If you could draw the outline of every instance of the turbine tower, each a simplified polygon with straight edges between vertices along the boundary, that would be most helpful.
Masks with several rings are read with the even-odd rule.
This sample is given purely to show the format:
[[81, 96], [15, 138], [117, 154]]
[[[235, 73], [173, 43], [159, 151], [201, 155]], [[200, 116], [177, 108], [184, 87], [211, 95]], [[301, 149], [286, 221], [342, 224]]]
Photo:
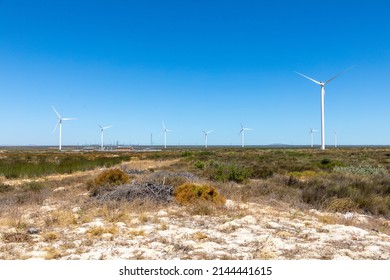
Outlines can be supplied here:
[[104, 149], [104, 130], [108, 129], [109, 128], [114, 127], [112, 126], [113, 125], [104, 127], [100, 125], [97, 125], [100, 127], [101, 137], [101, 151], [105, 150]]
[[338, 131], [334, 130], [334, 147], [337, 148], [337, 132]]
[[207, 131], [207, 132], [203, 130], [203, 132], [205, 136], [205, 148], [207, 148], [207, 146], [208, 134], [212, 132], [214, 130]]
[[166, 140], [167, 132], [171, 132], [171, 130], [167, 129], [165, 126], [164, 122], [162, 121], [164, 136], [164, 148], [166, 148]]
[[242, 127], [244, 126], [241, 124], [241, 128], [240, 133], [242, 137], [242, 147], [244, 147], [244, 142], [245, 138], [244, 134], [245, 136], [245, 131], [250, 131], [254, 129]]
[[313, 147], [313, 134], [314, 132], [318, 132], [318, 130], [315, 130], [311, 128], [309, 128], [309, 131], [311, 132], [309, 132], [311, 136], [311, 147]]
[[298, 72], [294, 72], [304, 77], [321, 86], [321, 149], [324, 150], [325, 150], [325, 128], [324, 111], [324, 107], [325, 89], [325, 85], [326, 85], [330, 82], [335, 79], [339, 76], [352, 68], [353, 67], [349, 67], [335, 76], [331, 78], [324, 82], [320, 82], [309, 77], [305, 75]]
[[76, 120], [76, 118], [62, 118], [58, 112], [57, 112], [53, 106], [52, 107], [54, 111], [58, 117], [58, 121], [53, 131], [54, 132], [59, 124], [59, 151], [63, 150], [62, 149], [62, 122], [65, 121], [72, 120]]

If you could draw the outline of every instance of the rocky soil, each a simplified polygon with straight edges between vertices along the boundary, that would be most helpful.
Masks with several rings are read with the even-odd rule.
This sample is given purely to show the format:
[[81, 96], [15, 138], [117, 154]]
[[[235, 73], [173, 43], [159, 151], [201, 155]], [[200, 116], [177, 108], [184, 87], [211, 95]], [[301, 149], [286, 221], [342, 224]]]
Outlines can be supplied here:
[[[1, 226], [0, 259], [68, 259], [72, 260], [89, 259], [253, 259], [390, 259], [390, 235], [382, 233], [380, 228], [371, 228], [373, 224], [388, 227], [390, 222], [383, 220], [379, 221], [367, 216], [348, 213], [344, 215], [338, 214], [323, 213], [313, 210], [304, 212], [290, 209], [285, 205], [259, 204], [239, 204], [228, 200], [226, 207], [210, 215], [194, 215], [194, 209], [185, 209], [179, 206], [161, 207], [155, 211], [129, 214], [124, 223], [107, 218], [95, 218], [89, 222], [54, 226], [48, 231], [41, 231], [39, 227], [30, 234], [14, 227]], [[54, 206], [45, 205], [38, 210], [43, 214], [58, 211]], [[80, 208], [76, 207], [71, 210], [76, 219], [80, 212]], [[25, 218], [33, 220], [37, 213], [27, 213]]]

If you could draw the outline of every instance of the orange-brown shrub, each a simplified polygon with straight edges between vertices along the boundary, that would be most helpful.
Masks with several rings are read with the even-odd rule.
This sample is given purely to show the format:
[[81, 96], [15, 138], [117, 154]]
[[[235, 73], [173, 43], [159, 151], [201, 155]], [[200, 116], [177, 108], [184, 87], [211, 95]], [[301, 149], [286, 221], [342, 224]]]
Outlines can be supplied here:
[[186, 205], [195, 204], [201, 202], [210, 202], [216, 205], [220, 206], [225, 204], [226, 198], [222, 195], [213, 187], [207, 184], [202, 185], [198, 185], [191, 183], [185, 183], [175, 188], [174, 192], [174, 196], [177, 201], [182, 205]]
[[92, 196], [95, 196], [101, 193], [101, 191], [106, 191], [111, 190], [113, 186], [117, 186], [125, 184], [129, 182], [130, 181], [130, 177], [123, 171], [121, 169], [115, 168], [116, 169], [111, 169], [104, 171], [98, 175], [95, 179], [88, 181], [87, 184], [88, 190], [90, 190]]

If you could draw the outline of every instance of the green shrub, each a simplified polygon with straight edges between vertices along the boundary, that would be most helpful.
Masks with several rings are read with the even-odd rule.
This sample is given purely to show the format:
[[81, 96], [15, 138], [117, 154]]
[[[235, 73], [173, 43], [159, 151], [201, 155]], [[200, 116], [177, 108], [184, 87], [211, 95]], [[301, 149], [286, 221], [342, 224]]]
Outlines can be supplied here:
[[196, 204], [202, 202], [209, 202], [215, 205], [224, 205], [227, 199], [219, 193], [215, 188], [211, 186], [206, 184], [202, 185], [198, 185], [191, 183], [186, 183], [174, 189], [174, 196], [177, 202], [183, 205], [187, 205]]
[[193, 153], [189, 151], [185, 151], [181, 153], [180, 156], [183, 157], [188, 157], [193, 155]]
[[330, 175], [321, 177], [316, 177], [303, 182], [299, 182], [298, 184], [302, 192], [302, 201], [318, 208], [322, 208], [326, 210], [339, 211], [344, 211], [347, 209], [355, 209], [367, 213], [377, 215], [382, 215], [386, 217], [390, 217], [390, 176], [365, 176], [347, 175], [335, 173]]
[[381, 166], [360, 165], [358, 166], [337, 166], [333, 168], [333, 171], [336, 172], [346, 174], [363, 175], [361, 176], [374, 175], [387, 175], [388, 173], [387, 169]]
[[206, 172], [207, 172], [210, 179], [221, 182], [236, 181], [234, 182], [241, 183], [247, 181], [250, 177], [252, 173], [252, 170], [248, 168], [241, 165], [233, 164], [229, 164], [211, 162], [208, 169]]
[[58, 154], [54, 157], [49, 154], [42, 154], [35, 157], [29, 156], [14, 155], [4, 159], [0, 159], [0, 175], [2, 175], [9, 179], [25, 177], [30, 178], [49, 175], [58, 173], [62, 174], [66, 173], [69, 174], [80, 171], [90, 170], [97, 167], [109, 167], [120, 163], [125, 160], [130, 160], [129, 156], [108, 157], [88, 155], [66, 155]]
[[195, 165], [196, 168], [200, 169], [204, 169], [205, 167], [205, 163], [199, 160], [197, 161], [196, 161], [194, 165]]
[[344, 163], [341, 162], [337, 160], [333, 160], [326, 158], [325, 158], [321, 160], [319, 166], [321, 169], [332, 170], [334, 167], [339, 166], [344, 166]]

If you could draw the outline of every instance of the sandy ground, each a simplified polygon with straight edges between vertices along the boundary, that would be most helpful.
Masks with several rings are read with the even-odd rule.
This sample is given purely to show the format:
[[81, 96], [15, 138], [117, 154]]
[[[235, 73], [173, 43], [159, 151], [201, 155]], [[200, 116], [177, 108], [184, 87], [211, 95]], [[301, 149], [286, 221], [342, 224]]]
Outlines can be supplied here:
[[[87, 223], [52, 228], [50, 234], [44, 233], [31, 234], [29, 242], [0, 242], [0, 259], [31, 259], [50, 258], [75, 260], [84, 259], [238, 259], [384, 259], [390, 259], [390, 236], [369, 228], [371, 217], [360, 215], [347, 215], [322, 213], [313, 210], [305, 212], [267, 205], [255, 204], [238, 204], [228, 200], [226, 215], [213, 215], [209, 216], [191, 215], [178, 206], [172, 206], [141, 214], [135, 214], [126, 222], [110, 222], [101, 218], [97, 218]], [[16, 232], [14, 228], [1, 227], [1, 234]], [[40, 211], [45, 212], [55, 211], [54, 207], [42, 206]], [[72, 210], [76, 216], [80, 209], [76, 207]]]
[[[352, 213], [337, 214], [320, 212], [315, 210], [304, 210], [292, 209], [286, 204], [274, 201], [264, 201], [264, 203], [239, 203], [229, 200], [223, 209], [213, 209], [209, 215], [199, 215], [192, 209], [173, 204], [138, 211], [134, 209], [120, 210], [107, 208], [92, 215], [86, 214], [82, 204], [91, 200], [85, 190], [77, 192], [80, 183], [70, 188], [62, 187], [53, 190], [52, 197], [46, 199], [38, 206], [23, 209], [19, 209], [15, 219], [20, 221], [0, 222], [0, 259], [57, 259], [74, 260], [121, 259], [202, 259], [353, 259], [386, 260], [390, 259], [390, 234], [390, 221], [384, 219]], [[163, 167], [174, 163], [174, 161], [140, 161], [132, 160], [123, 167], [143, 170]], [[41, 180], [62, 180], [68, 176], [84, 176], [87, 172], [70, 175], [61, 175], [51, 176]], [[76, 197], [69, 203], [64, 201], [70, 197]], [[21, 180], [6, 183], [21, 184]]]

